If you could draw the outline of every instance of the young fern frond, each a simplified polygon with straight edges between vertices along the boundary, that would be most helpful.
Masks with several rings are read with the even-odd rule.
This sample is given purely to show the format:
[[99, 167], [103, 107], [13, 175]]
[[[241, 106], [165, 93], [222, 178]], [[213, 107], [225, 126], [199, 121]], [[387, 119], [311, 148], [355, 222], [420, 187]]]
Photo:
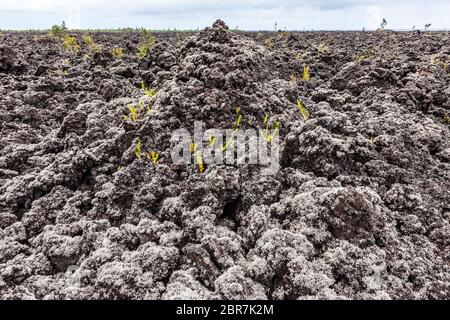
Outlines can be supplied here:
[[318, 53], [321, 54], [325, 53], [328, 49], [327, 45], [324, 43], [320, 43], [317, 48]]
[[141, 157], [141, 141], [138, 137], [136, 140], [135, 153], [136, 156], [140, 161]]
[[146, 86], [145, 85], [144, 81], [142, 81], [141, 84], [141, 88], [145, 96], [151, 97], [152, 98], [156, 96], [157, 94], [158, 93], [154, 90]]
[[204, 169], [204, 166], [202, 157], [200, 153], [201, 152], [196, 152], [195, 157], [195, 159], [197, 163], [199, 168], [199, 172], [202, 173], [203, 173]]
[[305, 81], [309, 81], [310, 79], [310, 70], [308, 66], [306, 65], [304, 65], [303, 74], [302, 79]]
[[64, 49], [73, 53], [77, 53], [79, 51], [80, 47], [78, 44], [76, 37], [71, 35], [67, 35], [63, 37], [62, 42], [62, 46]]
[[118, 59], [119, 58], [123, 55], [123, 49], [119, 47], [116, 47], [112, 49], [112, 53], [114, 57], [114, 58]]
[[142, 34], [142, 39], [140, 45], [138, 49], [138, 56], [141, 60], [147, 57], [151, 48], [155, 45], [156, 41], [156, 38], [151, 35], [149, 31], [143, 29]]
[[450, 116], [447, 114], [445, 114], [443, 119], [444, 123], [450, 125]]
[[151, 152], [146, 153], [146, 156], [149, 161], [150, 159], [155, 166], [158, 162], [159, 157], [159, 153], [155, 152], [157, 151], [151, 150]]
[[242, 115], [239, 115], [236, 121], [235, 127], [238, 128], [240, 126], [242, 119]]
[[306, 122], [308, 120], [310, 113], [309, 115], [309, 110], [304, 106], [300, 99], [298, 99], [297, 102], [297, 106], [302, 116], [304, 121]]
[[235, 128], [232, 133], [231, 137], [226, 141], [225, 145], [223, 145], [221, 149], [223, 153], [224, 152], [227, 150], [227, 149], [229, 145], [233, 140], [234, 139], [234, 135], [235, 135], [238, 129], [236, 128]]
[[129, 115], [128, 120], [129, 118], [132, 122], [136, 122], [138, 120], [139, 116], [139, 110], [133, 105], [129, 105], [128, 107], [129, 113]]
[[209, 136], [209, 144], [210, 146], [214, 146], [215, 145], [216, 137], [212, 136]]
[[272, 127], [273, 133], [273, 135], [269, 128], [269, 118], [267, 114], [265, 114], [264, 120], [265, 134], [264, 136], [266, 141], [270, 143], [272, 142], [274, 136], [278, 133], [280, 125], [279, 122], [275, 122]]
[[86, 36], [84, 37], [83, 38], [83, 43], [88, 46], [91, 46], [94, 42], [91, 36]]
[[193, 154], [194, 154], [195, 150], [196, 152], [197, 146], [195, 143], [191, 143], [189, 146], [190, 150], [190, 153]]

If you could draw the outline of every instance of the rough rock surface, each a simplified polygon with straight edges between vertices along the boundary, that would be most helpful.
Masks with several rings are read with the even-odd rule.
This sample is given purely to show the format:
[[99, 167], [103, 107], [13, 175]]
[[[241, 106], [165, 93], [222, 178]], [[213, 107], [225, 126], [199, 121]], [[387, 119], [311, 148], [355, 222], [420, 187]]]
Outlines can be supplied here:
[[[448, 33], [411, 34], [407, 33], [234, 33], [220, 20], [211, 27], [183, 39], [177, 34], [157, 34], [157, 43], [143, 62], [135, 56], [139, 34], [92, 34], [104, 49], [91, 57], [84, 46], [78, 54], [69, 54], [41, 34], [5, 33], [0, 44], [0, 299], [450, 299], [450, 84], [449, 71], [450, 43]], [[195, 166], [173, 166], [170, 159], [171, 133], [182, 126], [191, 129], [195, 120], [202, 120], [210, 128], [233, 128], [236, 106], [241, 106], [244, 128], [262, 128], [265, 113], [281, 124], [281, 169], [275, 176], [263, 176], [252, 166], [209, 165], [201, 175]], [[140, 81], [157, 91], [156, 98], [142, 97], [151, 110], [134, 122], [122, 118], [128, 114], [127, 106], [141, 96]], [[135, 155], [137, 137], [145, 148], [158, 150], [161, 156], [157, 165]], [[311, 114], [305, 122], [296, 107], [297, 99], [301, 99]], [[115, 59], [110, 53], [113, 46], [124, 48], [125, 56]], [[304, 65], [311, 67], [311, 81], [301, 80]]]

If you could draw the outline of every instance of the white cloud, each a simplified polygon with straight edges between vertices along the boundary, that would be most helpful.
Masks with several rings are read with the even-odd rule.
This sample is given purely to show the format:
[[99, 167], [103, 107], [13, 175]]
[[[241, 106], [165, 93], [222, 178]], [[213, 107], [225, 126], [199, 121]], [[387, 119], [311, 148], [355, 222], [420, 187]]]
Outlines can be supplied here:
[[366, 27], [368, 29], [376, 29], [380, 26], [380, 22], [382, 18], [381, 15], [381, 10], [380, 6], [376, 5], [372, 5], [368, 7], [367, 7], [366, 11], [368, 18], [367, 16]]
[[192, 28], [203, 27], [210, 24], [217, 18], [222, 18], [232, 27], [237, 25], [243, 29], [272, 29], [276, 20], [280, 28], [295, 29], [360, 29], [364, 27], [371, 29], [377, 28], [384, 16], [389, 22], [388, 28], [409, 28], [413, 25], [422, 26], [429, 21], [436, 28], [450, 28], [450, 22], [446, 13], [450, 12], [450, 4], [448, 0], [400, 0], [394, 1], [386, 0], [229, 0], [120, 0], [0, 0], [0, 28], [47, 28], [51, 25], [65, 20], [69, 27], [100, 28], [130, 27], [140, 26], [157, 29], [168, 28]]

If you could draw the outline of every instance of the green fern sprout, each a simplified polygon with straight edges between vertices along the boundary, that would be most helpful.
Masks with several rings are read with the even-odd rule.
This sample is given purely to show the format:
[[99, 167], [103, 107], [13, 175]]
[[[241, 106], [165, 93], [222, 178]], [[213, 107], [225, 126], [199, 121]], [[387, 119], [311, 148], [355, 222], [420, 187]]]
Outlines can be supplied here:
[[212, 136], [209, 136], [209, 144], [210, 146], [214, 146], [216, 141], [216, 137]]
[[310, 79], [310, 70], [308, 66], [306, 65], [304, 65], [303, 74], [302, 79], [305, 81], [309, 81]]
[[199, 168], [199, 172], [202, 173], [204, 172], [204, 166], [202, 157], [200, 153], [201, 152], [196, 152], [195, 157], [195, 159], [197, 163]]
[[264, 44], [268, 49], [272, 49], [274, 46], [274, 44], [272, 38], [267, 39], [264, 43]]
[[450, 116], [447, 114], [445, 114], [443, 118], [444, 123], [450, 125]]
[[320, 54], [324, 54], [327, 50], [328, 52], [328, 48], [326, 44], [324, 43], [320, 43], [317, 48], [317, 52]]
[[362, 62], [363, 61], [368, 60], [374, 57], [374, 55], [373, 51], [370, 50], [366, 52], [359, 55], [355, 56], [354, 60], [358, 62]]
[[71, 35], [67, 35], [63, 38], [62, 43], [62, 45], [65, 50], [73, 53], [77, 53], [79, 51], [80, 47], [78, 44], [76, 37]]
[[144, 81], [142, 81], [141, 84], [141, 88], [144, 93], [144, 95], [152, 98], [156, 96], [158, 92], [146, 86], [145, 85]]
[[94, 44], [94, 42], [91, 36], [86, 36], [84, 37], [83, 38], [83, 43], [88, 46], [92, 46], [90, 45]]
[[280, 126], [279, 122], [275, 122], [273, 126], [272, 125], [272, 130], [274, 130], [274, 131], [273, 135], [270, 131], [269, 126], [269, 118], [268, 114], [265, 114], [264, 120], [265, 134], [264, 136], [266, 141], [269, 143], [271, 143], [273, 139], [274, 136], [278, 133]]
[[130, 105], [127, 107], [129, 111], [129, 115], [127, 116], [124, 115], [123, 118], [125, 120], [132, 120], [130, 121], [135, 122], [138, 120], [139, 116], [139, 109], [134, 105]]
[[304, 106], [300, 99], [298, 99], [297, 102], [297, 106], [302, 116], [304, 121], [306, 122], [308, 120], [310, 113], [309, 115], [309, 110]]
[[138, 160], [139, 159], [140, 161], [141, 157], [141, 141], [138, 137], [136, 140], [135, 150], [135, 154]]
[[119, 47], [116, 47], [112, 49], [112, 53], [114, 58], [118, 59], [122, 57], [123, 53], [123, 49]]
[[151, 152], [146, 153], [146, 156], [148, 160], [152, 161], [152, 162], [155, 166], [158, 162], [159, 158], [159, 153], [158, 153], [154, 150], [149, 151]]

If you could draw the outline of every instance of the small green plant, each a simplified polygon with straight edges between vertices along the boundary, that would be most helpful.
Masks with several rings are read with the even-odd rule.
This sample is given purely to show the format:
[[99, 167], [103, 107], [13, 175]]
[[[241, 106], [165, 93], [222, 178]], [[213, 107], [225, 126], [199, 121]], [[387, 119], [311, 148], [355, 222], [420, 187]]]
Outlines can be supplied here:
[[447, 114], [445, 114], [443, 118], [444, 123], [450, 125], [450, 116]]
[[197, 146], [195, 143], [192, 143], [189, 145], [190, 149], [190, 153], [193, 154], [194, 154], [195, 150], [196, 152]]
[[94, 44], [94, 42], [91, 36], [87, 36], [83, 37], [83, 43], [88, 46], [90, 46]]
[[201, 154], [200, 152], [196, 152], [195, 157], [195, 159], [197, 163], [199, 168], [199, 172], [202, 173], [204, 172], [204, 166]]
[[123, 49], [119, 47], [116, 47], [112, 49], [112, 53], [114, 58], [118, 59], [122, 57], [123, 53]]
[[204, 169], [204, 166], [201, 154], [198, 150], [197, 152], [197, 146], [194, 142], [189, 145], [190, 149], [190, 153], [194, 155], [195, 160], [199, 168], [199, 172], [202, 173], [203, 173]]
[[449, 61], [448, 61], [446, 56], [444, 56], [432, 55], [430, 59], [432, 64], [439, 66], [443, 68], [445, 72], [449, 72]]
[[92, 56], [96, 53], [102, 52], [101, 51], [101, 46], [94, 42], [93, 38], [90, 36], [85, 36], [83, 39], [83, 43], [87, 46], [89, 51], [88, 56]]
[[77, 53], [79, 51], [80, 47], [79, 45], [76, 37], [72, 35], [65, 35], [62, 41], [62, 45], [65, 50], [73, 53]]
[[133, 122], [136, 122], [139, 118], [141, 109], [139, 108], [141, 107], [135, 107], [137, 106], [132, 104], [127, 106], [129, 113], [129, 115], [128, 116], [124, 115], [123, 118], [123, 120], [129, 120]]
[[239, 128], [241, 124], [242, 120], [241, 108], [239, 107], [237, 107], [235, 111], [237, 115], [237, 117], [235, 123], [234, 129], [231, 136], [221, 148], [222, 152], [225, 152], [227, 149], [229, 145], [234, 139], [234, 137]]
[[302, 53], [301, 52], [297, 52], [295, 55], [295, 60], [300, 61], [302, 57]]
[[158, 93], [154, 90], [150, 88], [145, 85], [144, 81], [142, 81], [141, 84], [141, 88], [145, 96], [151, 97], [152, 98], [156, 96], [157, 94]]
[[235, 122], [235, 129], [238, 129], [240, 127], [242, 119], [241, 108], [239, 107], [237, 107], [235, 111], [237, 115], [237, 118]]
[[300, 99], [298, 99], [297, 102], [297, 106], [302, 116], [304, 121], [306, 122], [308, 120], [310, 113], [309, 115], [309, 110], [304, 106]]
[[302, 78], [305, 81], [309, 81], [310, 79], [310, 70], [308, 66], [306, 65], [304, 65], [303, 73]]
[[135, 148], [135, 152], [136, 158], [140, 160], [141, 158], [141, 141], [138, 137], [136, 140]]
[[269, 39], [265, 40], [264, 44], [268, 49], [272, 49], [274, 46], [274, 44], [272, 38], [267, 38]]
[[216, 141], [216, 137], [212, 136], [209, 136], [209, 144], [210, 146], [214, 146]]
[[327, 52], [328, 50], [328, 46], [324, 43], [320, 43], [317, 47], [317, 49], [316, 47], [318, 53], [321, 54], [323, 54]]
[[151, 151], [146, 153], [146, 156], [148, 160], [152, 161], [152, 162], [155, 166], [158, 162], [159, 158], [159, 152], [158, 154], [155, 150], [151, 150]]
[[374, 55], [373, 51], [369, 50], [369, 51], [363, 53], [355, 56], [354, 59], [354, 60], [358, 62], [362, 62], [362, 61], [371, 59], [375, 56]]
[[273, 139], [274, 136], [278, 133], [280, 126], [279, 122], [275, 122], [272, 127], [273, 132], [273, 135], [269, 128], [269, 118], [268, 114], [265, 114], [264, 120], [265, 134], [264, 136], [266, 141], [269, 143], [271, 143]]
[[156, 43], [156, 37], [152, 36], [150, 32], [144, 29], [143, 29], [141, 33], [141, 37], [142, 37], [139, 48], [138, 49], [138, 56], [141, 60], [147, 57], [149, 53], [150, 49], [154, 47]]

